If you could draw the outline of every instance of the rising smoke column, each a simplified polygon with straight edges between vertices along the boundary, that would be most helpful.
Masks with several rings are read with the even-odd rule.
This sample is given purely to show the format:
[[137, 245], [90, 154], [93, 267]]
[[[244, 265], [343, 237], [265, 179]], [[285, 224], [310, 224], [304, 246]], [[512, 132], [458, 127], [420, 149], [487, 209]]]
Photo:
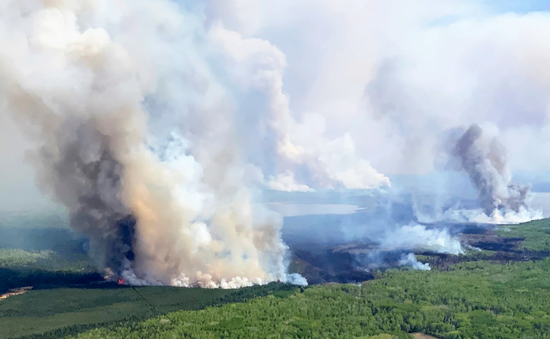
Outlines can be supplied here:
[[[225, 22], [223, 16], [212, 24], [209, 34], [212, 40], [216, 42], [224, 56], [221, 61], [231, 70], [230, 77], [238, 86], [250, 91], [258, 91], [262, 93], [264, 104], [261, 108], [265, 111], [257, 125], [245, 126], [257, 130], [266, 130], [269, 145], [263, 145], [258, 142], [262, 138], [258, 136], [250, 143], [259, 144], [273, 152], [271, 157], [278, 160], [269, 167], [258, 164], [266, 175], [264, 182], [268, 188], [283, 191], [310, 191], [320, 188], [371, 189], [389, 185], [391, 180], [371, 166], [370, 162], [360, 156], [355, 142], [349, 133], [343, 133], [335, 137], [328, 137], [330, 129], [325, 118], [316, 112], [305, 112], [299, 120], [292, 113], [290, 107], [290, 98], [283, 90], [283, 76], [287, 63], [285, 54], [267, 40], [256, 38], [246, 38], [237, 32], [228, 29], [224, 26]], [[262, 153], [266, 151], [262, 149], [252, 153]]]
[[511, 183], [511, 177], [504, 148], [496, 138], [487, 136], [479, 125], [473, 124], [461, 135], [451, 149], [451, 154], [457, 162], [457, 169], [466, 172], [479, 195], [479, 201], [486, 216], [493, 217], [499, 214], [504, 215], [511, 212], [517, 215], [529, 211], [528, 201], [531, 186]]
[[[39, 146], [29, 157], [36, 167], [39, 186], [56, 201], [67, 208], [72, 227], [90, 238], [90, 253], [100, 267], [113, 277], [122, 277], [134, 284], [168, 284], [180, 286], [237, 287], [277, 280], [305, 283], [296, 277], [286, 275], [283, 259], [286, 248], [280, 237], [280, 217], [253, 203], [252, 193], [245, 184], [245, 167], [241, 160], [232, 122], [233, 111], [226, 92], [212, 76], [206, 64], [197, 57], [200, 47], [193, 48], [194, 36], [201, 34], [202, 27], [195, 17], [170, 1], [120, 1], [115, 3], [99, 1], [4, 1], [0, 3], [0, 103], [3, 114], [10, 113]], [[184, 56], [179, 62], [170, 58], [179, 53]], [[151, 133], [161, 131], [168, 125], [173, 128], [167, 133]]]

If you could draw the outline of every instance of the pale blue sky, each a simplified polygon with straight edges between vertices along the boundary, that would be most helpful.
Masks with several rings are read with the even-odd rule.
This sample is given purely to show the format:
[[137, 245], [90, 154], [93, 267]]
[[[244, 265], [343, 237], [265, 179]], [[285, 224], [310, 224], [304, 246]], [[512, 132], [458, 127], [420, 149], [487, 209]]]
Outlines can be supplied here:
[[496, 12], [511, 12], [524, 13], [536, 11], [550, 11], [550, 0], [481, 0], [485, 3]]
[[[482, 5], [491, 16], [496, 15], [513, 12], [519, 14], [525, 14], [535, 12], [550, 12], [550, 0], [465, 0], [462, 2], [467, 2], [475, 4]], [[446, 16], [433, 21], [429, 23], [429, 26], [445, 26], [466, 18], [469, 18], [472, 13], [467, 13], [466, 15], [450, 16]]]

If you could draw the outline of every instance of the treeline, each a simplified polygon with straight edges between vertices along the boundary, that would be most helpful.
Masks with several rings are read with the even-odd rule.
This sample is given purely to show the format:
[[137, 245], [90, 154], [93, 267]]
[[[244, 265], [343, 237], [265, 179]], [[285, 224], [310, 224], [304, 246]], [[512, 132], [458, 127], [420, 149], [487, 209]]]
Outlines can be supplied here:
[[451, 339], [481, 338], [488, 339], [550, 338], [550, 281], [547, 276], [550, 269], [550, 258], [543, 261], [514, 263], [498, 265], [483, 261], [459, 264], [448, 271], [415, 272], [388, 271], [379, 279], [367, 282], [361, 286], [351, 285], [328, 285], [297, 289], [292, 293], [256, 298], [247, 303], [233, 304], [197, 311], [179, 311], [128, 326], [93, 330], [73, 337], [78, 338], [154, 338], [174, 337], [181, 338], [366, 338], [387, 333], [395, 338], [411, 338], [410, 333], [420, 332], [440, 338]]
[[86, 284], [103, 280], [103, 278], [85, 254], [78, 253], [68, 254], [60, 254], [50, 250], [29, 252], [18, 249], [0, 249], [0, 293], [4, 293], [11, 289], [22, 287], [31, 286], [38, 287], [46, 285], [57, 285]]
[[[273, 283], [265, 285], [233, 290], [215, 290], [192, 288], [194, 289], [178, 288], [138, 287], [134, 288], [122, 286], [119, 288], [125, 291], [134, 289], [137, 296], [145, 301], [141, 306], [140, 313], [112, 321], [93, 324], [82, 324], [64, 327], [44, 333], [19, 337], [19, 339], [55, 339], [76, 336], [85, 331], [100, 327], [106, 330], [114, 331], [118, 328], [123, 327], [138, 330], [144, 320], [156, 317], [178, 310], [199, 310], [208, 307], [220, 307], [229, 303], [233, 304], [271, 295], [277, 298], [286, 298], [300, 289], [293, 285], [278, 283]], [[70, 323], [74, 319], [67, 318], [60, 320]], [[97, 293], [90, 290], [82, 290], [82, 293]], [[98, 303], [97, 308], [103, 308], [106, 306]], [[130, 302], [126, 299], [122, 299], [117, 302]], [[71, 310], [60, 309], [59, 313]], [[35, 299], [36, 303], [43, 302], [39, 299]], [[98, 302], [102, 301], [99, 293]], [[114, 286], [106, 286], [111, 290]], [[87, 312], [94, 312], [92, 308]], [[39, 313], [33, 316], [40, 316]], [[98, 290], [102, 287], [98, 285]]]
[[543, 219], [517, 225], [507, 225], [499, 229], [499, 233], [503, 238], [510, 239], [522, 239], [518, 247], [519, 250], [550, 254], [550, 219]]
[[57, 252], [53, 250], [36, 250], [28, 251], [21, 249], [4, 249], [0, 248], [0, 293], [4, 293], [10, 289], [29, 286], [39, 287], [45, 285], [58, 285], [87, 284], [93, 282], [103, 281], [103, 279], [86, 254], [79, 252]]
[[57, 286], [63, 286], [75, 284], [87, 284], [95, 282], [103, 281], [103, 277], [98, 272], [87, 272], [65, 271], [61, 270], [55, 271], [45, 270], [29, 269], [25, 268], [21, 269], [16, 269], [0, 268], [0, 295], [12, 289], [20, 287], [31, 286], [38, 288], [54, 285]]

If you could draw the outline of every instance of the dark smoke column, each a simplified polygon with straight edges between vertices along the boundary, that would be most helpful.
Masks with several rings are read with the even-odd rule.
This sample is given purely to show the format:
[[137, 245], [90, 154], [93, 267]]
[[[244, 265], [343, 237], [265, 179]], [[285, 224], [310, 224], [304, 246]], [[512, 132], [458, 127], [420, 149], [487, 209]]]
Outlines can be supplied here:
[[[288, 279], [284, 262], [286, 247], [281, 239], [281, 218], [255, 202], [245, 179], [246, 167], [241, 159], [233, 108], [228, 105], [229, 98], [216, 82], [206, 60], [192, 60], [192, 78], [178, 62], [169, 62], [172, 56], [198, 53], [186, 39], [202, 32], [202, 23], [187, 18], [194, 15], [170, 0], [118, 1], [114, 2], [69, 0], [59, 1], [6, 0], [0, 6], [0, 109], [16, 119], [36, 144], [32, 157], [40, 188], [68, 211], [72, 228], [90, 238], [90, 254], [108, 275], [132, 284], [157, 284], [219, 288], [233, 288]], [[179, 122], [184, 111], [188, 129], [163, 121], [172, 113]], [[167, 135], [175, 137], [161, 147], [152, 140]], [[157, 104], [155, 112], [146, 102]], [[158, 122], [159, 130], [152, 128]]]
[[134, 258], [133, 249], [136, 221], [130, 210], [120, 199], [122, 192], [122, 179], [125, 169], [121, 161], [117, 160], [111, 138], [101, 132], [95, 120], [79, 119], [73, 116], [60, 125], [51, 136], [51, 143], [45, 143], [35, 156], [39, 185], [58, 202], [68, 208], [71, 227], [88, 237], [90, 244], [90, 253], [98, 266], [116, 278]]
[[479, 194], [479, 200], [484, 212], [488, 216], [492, 216], [497, 210], [505, 213], [511, 211], [515, 213], [519, 213], [523, 210], [528, 210], [527, 202], [530, 190], [530, 186], [510, 183], [510, 177], [504, 147], [500, 144], [496, 138], [488, 138], [479, 125], [473, 124], [467, 129], [457, 141], [452, 151], [452, 155], [458, 160], [460, 167], [457, 169], [465, 171], [468, 175]]

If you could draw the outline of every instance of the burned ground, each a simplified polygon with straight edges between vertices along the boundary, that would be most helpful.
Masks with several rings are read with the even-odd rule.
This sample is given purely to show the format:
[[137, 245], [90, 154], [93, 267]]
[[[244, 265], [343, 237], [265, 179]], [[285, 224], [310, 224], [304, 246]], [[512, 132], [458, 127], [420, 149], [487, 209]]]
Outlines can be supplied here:
[[[515, 261], [541, 260], [550, 256], [550, 247], [543, 247], [550, 238], [550, 221], [542, 220], [520, 225], [496, 227], [491, 225], [477, 224], [431, 225], [427, 227], [442, 227], [449, 228], [454, 235], [458, 237], [466, 252], [462, 255], [445, 254], [420, 250], [413, 251], [419, 261], [429, 264], [432, 269], [449, 270], [452, 266], [462, 262], [485, 260], [500, 264]], [[290, 269], [301, 274], [312, 284], [319, 284], [331, 282], [352, 283], [374, 279], [380, 271], [398, 266], [399, 256], [406, 252], [393, 251], [382, 252], [377, 249], [376, 243], [365, 241], [336, 244], [326, 242], [294, 244], [290, 247], [293, 252], [293, 259]], [[369, 255], [382, 263], [375, 269], [369, 269], [368, 264]], [[517, 236], [523, 232], [526, 236]]]

